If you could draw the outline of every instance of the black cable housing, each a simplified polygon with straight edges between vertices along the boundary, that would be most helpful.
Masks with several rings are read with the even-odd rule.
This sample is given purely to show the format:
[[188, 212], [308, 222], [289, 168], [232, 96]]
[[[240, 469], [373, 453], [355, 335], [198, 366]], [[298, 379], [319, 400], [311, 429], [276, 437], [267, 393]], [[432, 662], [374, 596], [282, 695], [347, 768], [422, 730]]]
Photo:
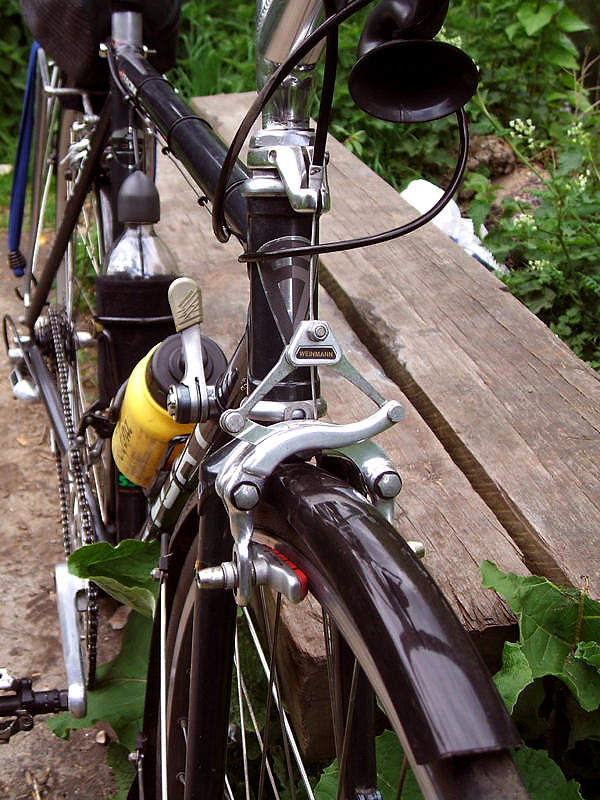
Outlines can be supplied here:
[[459, 135], [460, 139], [457, 165], [450, 183], [437, 203], [429, 210], [408, 223], [381, 233], [354, 239], [304, 246], [288, 249], [276, 250], [263, 253], [244, 253], [237, 259], [241, 262], [261, 261], [301, 255], [308, 256], [334, 252], [341, 252], [382, 243], [389, 241], [412, 232], [429, 222], [448, 204], [461, 181], [466, 167], [468, 152], [468, 130], [466, 116], [463, 107], [456, 112], [459, 128]]
[[[326, 3], [327, 17], [323, 23], [295, 49], [277, 69], [257, 95], [233, 138], [224, 160], [215, 191], [212, 212], [213, 230], [218, 240], [224, 242], [228, 240], [231, 232], [225, 224], [223, 212], [230, 172], [255, 121], [268, 101], [281, 83], [294, 68], [303, 56], [321, 40], [327, 37], [327, 46], [323, 85], [313, 152], [314, 164], [322, 166], [324, 161], [327, 130], [333, 97], [337, 56], [338, 28], [342, 22], [369, 4], [373, 0], [352, 0], [343, 8], [333, 14], [333, 2]], [[459, 150], [456, 169], [450, 182], [439, 201], [430, 209], [410, 222], [377, 234], [351, 239], [271, 251], [267, 253], [244, 253], [238, 259], [242, 262], [272, 260], [284, 257], [321, 255], [326, 253], [347, 251], [386, 242], [412, 232], [431, 221], [449, 202], [459, 185], [466, 167], [468, 151], [468, 129], [464, 109], [460, 108], [456, 113], [459, 131]]]

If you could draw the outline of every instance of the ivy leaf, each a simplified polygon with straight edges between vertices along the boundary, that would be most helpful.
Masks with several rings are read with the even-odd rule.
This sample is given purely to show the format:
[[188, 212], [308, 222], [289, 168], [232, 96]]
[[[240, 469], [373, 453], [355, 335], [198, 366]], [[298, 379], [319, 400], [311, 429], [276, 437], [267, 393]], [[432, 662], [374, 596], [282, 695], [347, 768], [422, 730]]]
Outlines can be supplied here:
[[588, 30], [590, 26], [583, 20], [567, 7], [565, 6], [558, 13], [555, 21], [558, 28], [567, 33], [571, 33], [586, 30]]
[[578, 590], [567, 588], [559, 588], [545, 578], [535, 576], [523, 577], [510, 573], [504, 573], [488, 560], [481, 564], [483, 587], [496, 590], [506, 600], [518, 619], [520, 630], [519, 646], [530, 667], [533, 679], [553, 674], [565, 683], [585, 710], [592, 711], [600, 706], [600, 676], [596, 667], [579, 657], [576, 650], [580, 641], [589, 642], [600, 641], [600, 604]]
[[122, 745], [131, 751], [135, 748], [135, 734], [141, 730], [145, 696], [147, 660], [152, 624], [150, 620], [139, 614], [132, 612], [123, 633], [122, 646], [119, 655], [112, 661], [98, 667], [96, 685], [94, 689], [88, 692], [88, 708], [86, 716], [81, 719], [75, 719], [67, 712], [50, 719], [47, 724], [55, 734], [61, 738], [68, 739], [71, 731], [92, 726], [100, 721], [109, 723]]
[[145, 542], [126, 538], [115, 547], [105, 542], [96, 543], [79, 548], [68, 557], [69, 571], [81, 578], [91, 579], [111, 596], [145, 616], [153, 617], [159, 585], [150, 576], [151, 570], [156, 566], [160, 551], [159, 541]]
[[537, 11], [535, 2], [525, 2], [518, 10], [516, 16], [519, 21], [525, 30], [528, 36], [532, 37], [550, 23], [556, 11], [556, 6], [553, 4], [545, 4]]
[[580, 67], [577, 59], [570, 50], [559, 44], [552, 44], [545, 47], [543, 54], [543, 58], [549, 63], [555, 66], [569, 70], [576, 70]]
[[567, 781], [562, 772], [546, 751], [537, 750], [524, 746], [514, 754], [515, 763], [530, 795], [530, 800], [570, 800], [583, 800], [579, 790], [579, 784], [574, 780]]

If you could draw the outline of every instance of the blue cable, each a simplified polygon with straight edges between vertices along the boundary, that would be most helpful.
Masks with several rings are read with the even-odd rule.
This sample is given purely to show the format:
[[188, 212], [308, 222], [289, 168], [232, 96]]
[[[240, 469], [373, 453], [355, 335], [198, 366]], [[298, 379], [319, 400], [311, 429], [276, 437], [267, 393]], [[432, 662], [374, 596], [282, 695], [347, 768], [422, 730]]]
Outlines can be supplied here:
[[19, 248], [20, 244], [27, 184], [30, 147], [33, 126], [36, 70], [36, 59], [39, 43], [33, 42], [31, 49], [29, 59], [24, 98], [20, 122], [11, 188], [8, 231], [8, 251], [9, 265], [16, 277], [21, 277], [24, 273], [26, 264], [25, 259]]

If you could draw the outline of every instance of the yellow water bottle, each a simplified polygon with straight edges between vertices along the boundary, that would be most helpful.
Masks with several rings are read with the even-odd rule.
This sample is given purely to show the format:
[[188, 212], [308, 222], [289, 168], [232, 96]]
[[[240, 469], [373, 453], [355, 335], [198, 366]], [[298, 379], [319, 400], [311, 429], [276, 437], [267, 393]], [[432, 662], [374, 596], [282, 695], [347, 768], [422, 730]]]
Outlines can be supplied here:
[[[133, 483], [147, 488], [150, 484], [168, 443], [174, 436], [191, 433], [195, 423], [179, 424], [173, 421], [166, 409], [166, 397], [169, 386], [180, 381], [183, 373], [180, 335], [173, 335], [151, 350], [134, 368], [128, 381], [120, 409], [118, 421], [112, 436], [112, 452], [115, 463], [122, 474]], [[181, 450], [180, 446], [173, 451], [172, 458]]]

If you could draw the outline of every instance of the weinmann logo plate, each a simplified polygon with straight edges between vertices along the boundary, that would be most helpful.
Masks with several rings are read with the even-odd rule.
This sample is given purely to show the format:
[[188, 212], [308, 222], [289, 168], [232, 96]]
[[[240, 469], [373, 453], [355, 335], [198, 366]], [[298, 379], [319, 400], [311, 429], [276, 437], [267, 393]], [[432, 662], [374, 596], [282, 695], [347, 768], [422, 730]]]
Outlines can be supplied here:
[[328, 362], [337, 360], [337, 354], [335, 348], [328, 346], [300, 346], [295, 353], [295, 359], [299, 361], [306, 360], [310, 360]]

